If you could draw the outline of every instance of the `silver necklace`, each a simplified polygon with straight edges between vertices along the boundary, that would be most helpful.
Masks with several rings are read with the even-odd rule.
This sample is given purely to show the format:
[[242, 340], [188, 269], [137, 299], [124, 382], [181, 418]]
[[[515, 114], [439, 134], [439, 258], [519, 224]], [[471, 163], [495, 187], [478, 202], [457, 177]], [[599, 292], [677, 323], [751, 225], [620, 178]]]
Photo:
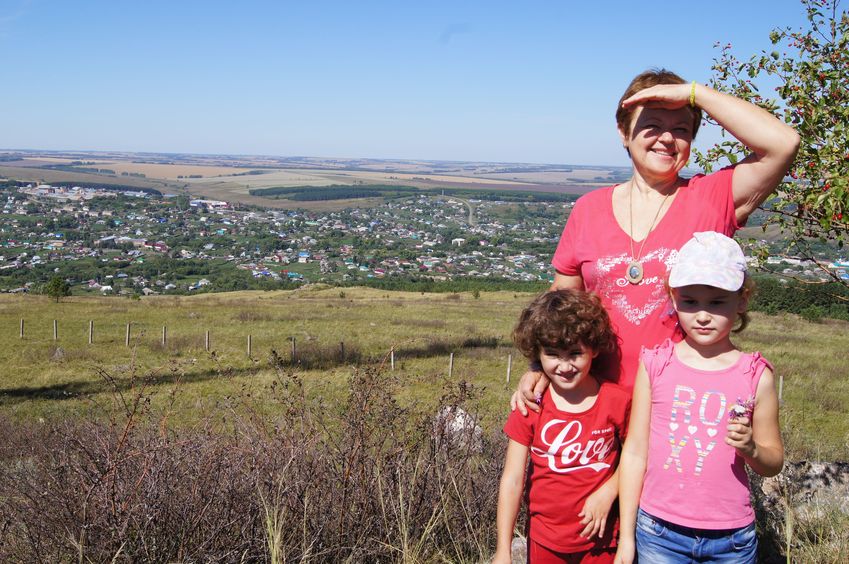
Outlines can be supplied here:
[[626, 269], [625, 277], [628, 282], [635, 285], [642, 281], [644, 274], [643, 266], [640, 260], [646, 242], [655, 225], [661, 211], [668, 198], [674, 191], [670, 191], [663, 199], [657, 211], [646, 235], [642, 241], [637, 255], [634, 254], [633, 233], [633, 195], [632, 197], [633, 183], [629, 188], [629, 240], [631, 259]]

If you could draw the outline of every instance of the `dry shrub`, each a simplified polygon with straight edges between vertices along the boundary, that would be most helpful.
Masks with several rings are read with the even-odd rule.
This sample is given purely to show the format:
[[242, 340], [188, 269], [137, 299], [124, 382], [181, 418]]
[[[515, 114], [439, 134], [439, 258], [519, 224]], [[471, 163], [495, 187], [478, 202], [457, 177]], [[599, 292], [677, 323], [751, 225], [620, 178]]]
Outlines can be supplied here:
[[[370, 356], [362, 352], [358, 346], [345, 343], [343, 348], [341, 343], [320, 343], [315, 339], [297, 340], [294, 359], [291, 350], [282, 351], [272, 350], [270, 359], [272, 366], [277, 368], [294, 367], [305, 370], [324, 369], [353, 364], [379, 363], [383, 358]], [[444, 355], [464, 349], [478, 355], [478, 349], [494, 349], [505, 344], [497, 337], [474, 335], [463, 339], [452, 340], [433, 338], [418, 346], [395, 348], [396, 356], [406, 358], [427, 358]]]
[[445, 355], [460, 349], [471, 349], [484, 348], [491, 349], [496, 348], [502, 344], [498, 337], [488, 337], [475, 335], [464, 339], [450, 340], [434, 338], [429, 339], [423, 346], [397, 349], [398, 354], [406, 358], [424, 358]]
[[296, 342], [295, 358], [292, 357], [291, 350], [285, 356], [272, 349], [271, 354], [271, 363], [274, 368], [295, 367], [305, 370], [332, 368], [338, 366], [350, 364], [357, 364], [370, 361], [361, 351], [358, 346], [345, 343], [343, 348], [342, 343], [328, 344], [312, 340]]
[[177, 354], [189, 351], [202, 351], [205, 347], [205, 334], [201, 333], [186, 335], [173, 335], [169, 332], [166, 336], [166, 342], [164, 348], [162, 344], [161, 334], [158, 336], [150, 335], [142, 341], [152, 350]]
[[245, 323], [250, 322], [270, 321], [274, 321], [276, 318], [267, 312], [252, 310], [242, 310], [233, 316], [233, 320]]
[[[307, 400], [298, 375], [281, 369], [266, 395], [276, 400], [274, 416], [247, 396], [233, 399], [216, 414], [216, 427], [211, 420], [187, 430], [168, 427], [167, 414], [151, 412], [143, 387], [127, 395], [115, 391], [120, 413], [107, 422], [69, 421], [35, 427], [1, 419], [5, 439], [0, 445], [0, 561], [184, 562], [353, 561], [477, 561], [485, 558], [492, 543], [503, 442], [499, 435], [475, 437], [476, 449], [466, 447], [472, 440], [445, 440], [446, 428], [432, 422], [438, 406], [403, 408], [396, 402], [393, 376], [370, 369], [354, 371], [347, 400], [340, 405]], [[439, 404], [467, 409], [475, 400], [472, 387], [462, 385], [448, 391]], [[221, 412], [228, 414], [222, 430]]]

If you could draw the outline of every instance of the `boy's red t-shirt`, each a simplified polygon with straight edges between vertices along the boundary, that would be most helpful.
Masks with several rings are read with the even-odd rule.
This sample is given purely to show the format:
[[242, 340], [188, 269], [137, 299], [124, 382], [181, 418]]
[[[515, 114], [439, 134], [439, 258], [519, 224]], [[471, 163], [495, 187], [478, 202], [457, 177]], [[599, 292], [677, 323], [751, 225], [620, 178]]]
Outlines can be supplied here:
[[616, 504], [611, 509], [603, 538], [589, 540], [579, 535], [584, 528], [579, 515], [588, 496], [609, 479], [616, 469], [622, 444], [625, 438], [630, 407], [630, 392], [615, 384], [605, 382], [601, 385], [595, 404], [583, 413], [571, 413], [560, 411], [553, 403], [550, 386], [543, 396], [540, 413], [531, 411], [526, 418], [517, 411], [511, 412], [503, 431], [511, 439], [530, 448], [530, 466], [527, 479], [528, 486], [529, 538], [555, 551], [569, 553], [614, 546], [618, 527], [618, 512]]
[[[733, 166], [708, 175], [696, 175], [678, 190], [669, 208], [645, 241], [631, 241], [630, 235], [621, 228], [613, 214], [612, 197], [614, 186], [598, 189], [579, 198], [572, 209], [551, 263], [561, 274], [582, 276], [585, 289], [599, 295], [620, 338], [622, 356], [620, 373], [612, 375], [613, 379], [628, 389], [633, 388], [640, 352], [643, 347], [651, 348], [674, 336], [677, 321], [665, 288], [666, 273], [676, 259], [678, 251], [695, 232], [716, 231], [732, 237], [738, 227], [732, 192]], [[640, 260], [644, 269], [643, 281], [635, 285], [626, 280], [625, 271], [631, 260], [631, 247], [636, 254], [642, 249]]]

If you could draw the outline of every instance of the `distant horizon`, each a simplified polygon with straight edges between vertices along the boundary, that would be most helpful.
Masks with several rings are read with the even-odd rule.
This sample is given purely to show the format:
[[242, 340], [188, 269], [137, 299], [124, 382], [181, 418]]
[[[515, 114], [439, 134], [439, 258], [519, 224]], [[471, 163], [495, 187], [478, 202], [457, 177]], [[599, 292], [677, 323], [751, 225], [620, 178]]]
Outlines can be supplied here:
[[606, 164], [566, 162], [498, 161], [452, 159], [406, 158], [370, 157], [355, 157], [332, 155], [315, 155], [297, 154], [283, 155], [252, 153], [206, 153], [179, 151], [135, 151], [113, 150], [52, 149], [13, 148], [0, 148], [0, 156], [5, 153], [44, 153], [67, 154], [111, 154], [182, 156], [215, 157], [262, 157], [284, 159], [306, 159], [355, 161], [398, 162], [443, 163], [466, 164], [512, 164], [559, 167], [606, 168], [626, 169], [631, 168], [629, 164]]

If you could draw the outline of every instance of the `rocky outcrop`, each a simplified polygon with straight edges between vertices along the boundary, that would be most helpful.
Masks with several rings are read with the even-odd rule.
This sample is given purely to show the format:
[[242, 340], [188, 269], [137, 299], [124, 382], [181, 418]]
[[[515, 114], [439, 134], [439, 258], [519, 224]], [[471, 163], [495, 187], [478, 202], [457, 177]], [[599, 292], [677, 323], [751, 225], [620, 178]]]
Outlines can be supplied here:
[[797, 518], [821, 517], [822, 512], [837, 510], [849, 516], [849, 462], [816, 462], [802, 461], [786, 463], [784, 469], [778, 476], [763, 479], [760, 488], [763, 495], [761, 503], [764, 510], [771, 512], [782, 511], [788, 505], [793, 508]]

